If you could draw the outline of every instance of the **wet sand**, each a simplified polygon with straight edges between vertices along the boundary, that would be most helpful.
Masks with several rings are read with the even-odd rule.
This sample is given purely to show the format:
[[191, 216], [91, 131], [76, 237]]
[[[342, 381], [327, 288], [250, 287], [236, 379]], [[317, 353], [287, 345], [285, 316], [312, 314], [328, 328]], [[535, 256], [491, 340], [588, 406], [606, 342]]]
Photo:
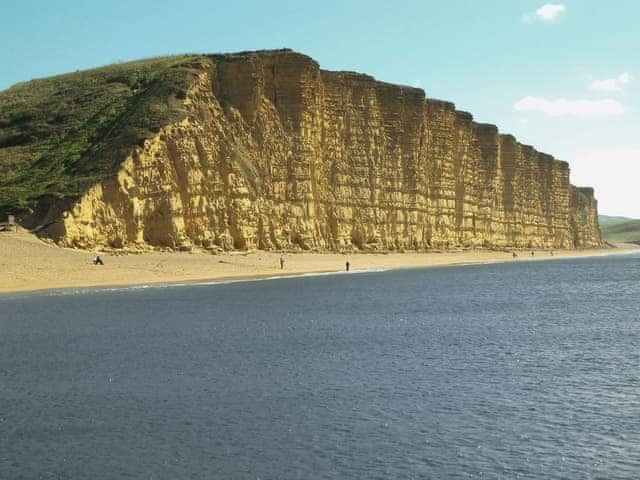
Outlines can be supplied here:
[[[56, 247], [41, 241], [36, 237], [26, 232], [0, 232], [0, 292], [32, 291], [46, 289], [140, 285], [156, 283], [176, 283], [269, 277], [283, 275], [344, 271], [346, 261], [350, 262], [351, 271], [379, 269], [421, 267], [511, 261], [537, 261], [557, 258], [625, 253], [634, 250], [640, 251], [640, 247], [623, 244], [613, 249], [553, 251], [553, 258], [549, 251], [535, 251], [535, 256], [531, 256], [529, 251], [518, 252], [518, 257], [514, 259], [511, 253], [485, 250], [433, 253], [306, 253], [244, 252], [213, 255], [208, 253], [147, 252], [139, 254], [124, 254], [100, 253], [105, 265], [93, 265], [94, 252]], [[280, 257], [284, 258], [284, 269], [280, 268]]]

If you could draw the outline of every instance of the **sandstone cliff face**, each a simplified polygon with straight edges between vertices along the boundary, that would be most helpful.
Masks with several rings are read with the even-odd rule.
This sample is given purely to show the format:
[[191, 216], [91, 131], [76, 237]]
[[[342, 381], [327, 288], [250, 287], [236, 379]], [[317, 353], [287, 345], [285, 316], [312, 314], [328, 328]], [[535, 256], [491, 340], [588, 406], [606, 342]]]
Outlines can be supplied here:
[[596, 204], [592, 189], [577, 189], [569, 184], [569, 165], [517, 142], [512, 136], [499, 134], [495, 126], [474, 123], [469, 113], [456, 111], [452, 103], [426, 99], [422, 90], [382, 83], [362, 74], [324, 71], [309, 57], [287, 51], [210, 56], [186, 96], [187, 119], [167, 126], [124, 159], [119, 173], [88, 190], [74, 205], [62, 212], [53, 207], [49, 214], [49, 234], [63, 244], [73, 246], [122, 246], [222, 249], [346, 249], [381, 250], [422, 249], [455, 246], [575, 248], [601, 245]]

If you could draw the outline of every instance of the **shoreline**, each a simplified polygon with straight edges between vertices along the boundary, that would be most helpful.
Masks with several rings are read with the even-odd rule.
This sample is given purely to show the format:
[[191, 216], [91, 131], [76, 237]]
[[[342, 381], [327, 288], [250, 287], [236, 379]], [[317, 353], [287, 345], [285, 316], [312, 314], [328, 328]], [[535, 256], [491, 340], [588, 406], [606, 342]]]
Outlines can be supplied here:
[[[350, 261], [352, 274], [388, 270], [553, 260], [570, 258], [614, 255], [640, 252], [640, 246], [621, 244], [614, 248], [552, 251], [536, 250], [534, 258], [529, 255], [530, 250], [520, 251], [516, 259], [510, 252], [485, 250], [430, 253], [310, 253], [236, 252], [213, 255], [208, 253], [148, 252], [137, 254], [101, 254], [106, 265], [100, 266], [91, 264], [94, 252], [52, 246], [25, 232], [0, 234], [0, 294], [77, 290], [91, 290], [164, 287], [194, 284], [209, 284], [264, 280], [300, 276], [345, 274], [345, 261]], [[285, 268], [281, 269], [279, 263], [281, 256], [285, 261]]]

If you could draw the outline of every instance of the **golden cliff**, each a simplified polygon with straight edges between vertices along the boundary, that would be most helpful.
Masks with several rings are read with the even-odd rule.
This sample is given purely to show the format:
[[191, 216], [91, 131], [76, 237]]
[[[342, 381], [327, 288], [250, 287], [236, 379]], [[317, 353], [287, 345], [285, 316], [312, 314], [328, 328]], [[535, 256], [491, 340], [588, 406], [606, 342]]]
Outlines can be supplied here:
[[124, 158], [118, 173], [94, 185], [72, 205], [49, 209], [46, 232], [61, 244], [71, 246], [154, 247], [222, 249], [399, 250], [458, 246], [562, 248], [590, 247], [602, 245], [593, 190], [570, 186], [568, 164], [519, 143], [512, 136], [499, 134], [495, 126], [475, 123], [469, 113], [457, 111], [452, 103], [426, 99], [422, 90], [379, 82], [364, 74], [322, 71], [313, 59], [287, 50], [206, 57], [184, 100], [187, 114], [183, 120], [167, 125]]

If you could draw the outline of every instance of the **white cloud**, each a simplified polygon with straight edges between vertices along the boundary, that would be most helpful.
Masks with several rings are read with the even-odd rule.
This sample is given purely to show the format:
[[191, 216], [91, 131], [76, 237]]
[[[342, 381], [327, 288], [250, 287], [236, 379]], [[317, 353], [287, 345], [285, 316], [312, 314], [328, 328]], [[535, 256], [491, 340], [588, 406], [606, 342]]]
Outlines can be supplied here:
[[597, 80], [592, 82], [589, 86], [591, 90], [599, 91], [612, 92], [618, 92], [622, 91], [622, 86], [627, 84], [634, 78], [628, 73], [624, 73], [616, 77], [603, 80]]
[[536, 10], [537, 11], [523, 14], [521, 18], [522, 22], [529, 24], [537, 20], [542, 22], [551, 23], [556, 21], [562, 13], [564, 13], [567, 9], [564, 4], [554, 4], [550, 3], [544, 5]]
[[622, 73], [618, 78], [620, 82], [625, 83], [625, 84], [630, 82], [633, 78], [629, 73]]
[[563, 4], [553, 4], [545, 4], [536, 11], [536, 16], [545, 22], [552, 22], [556, 20], [560, 14], [566, 11], [566, 6]]
[[571, 173], [572, 183], [579, 185], [590, 185], [595, 187], [598, 209], [601, 214], [618, 215], [640, 218], [640, 202], [638, 202], [637, 185], [637, 179], [640, 174], [640, 147], [634, 146], [610, 149], [606, 148], [595, 149], [578, 152], [569, 156], [571, 167]]
[[540, 97], [527, 96], [513, 105], [516, 111], [539, 111], [549, 116], [562, 116], [595, 117], [619, 115], [625, 113], [626, 109], [622, 104], [613, 99], [593, 100], [580, 99], [570, 100], [562, 98], [554, 100], [550, 100]]

